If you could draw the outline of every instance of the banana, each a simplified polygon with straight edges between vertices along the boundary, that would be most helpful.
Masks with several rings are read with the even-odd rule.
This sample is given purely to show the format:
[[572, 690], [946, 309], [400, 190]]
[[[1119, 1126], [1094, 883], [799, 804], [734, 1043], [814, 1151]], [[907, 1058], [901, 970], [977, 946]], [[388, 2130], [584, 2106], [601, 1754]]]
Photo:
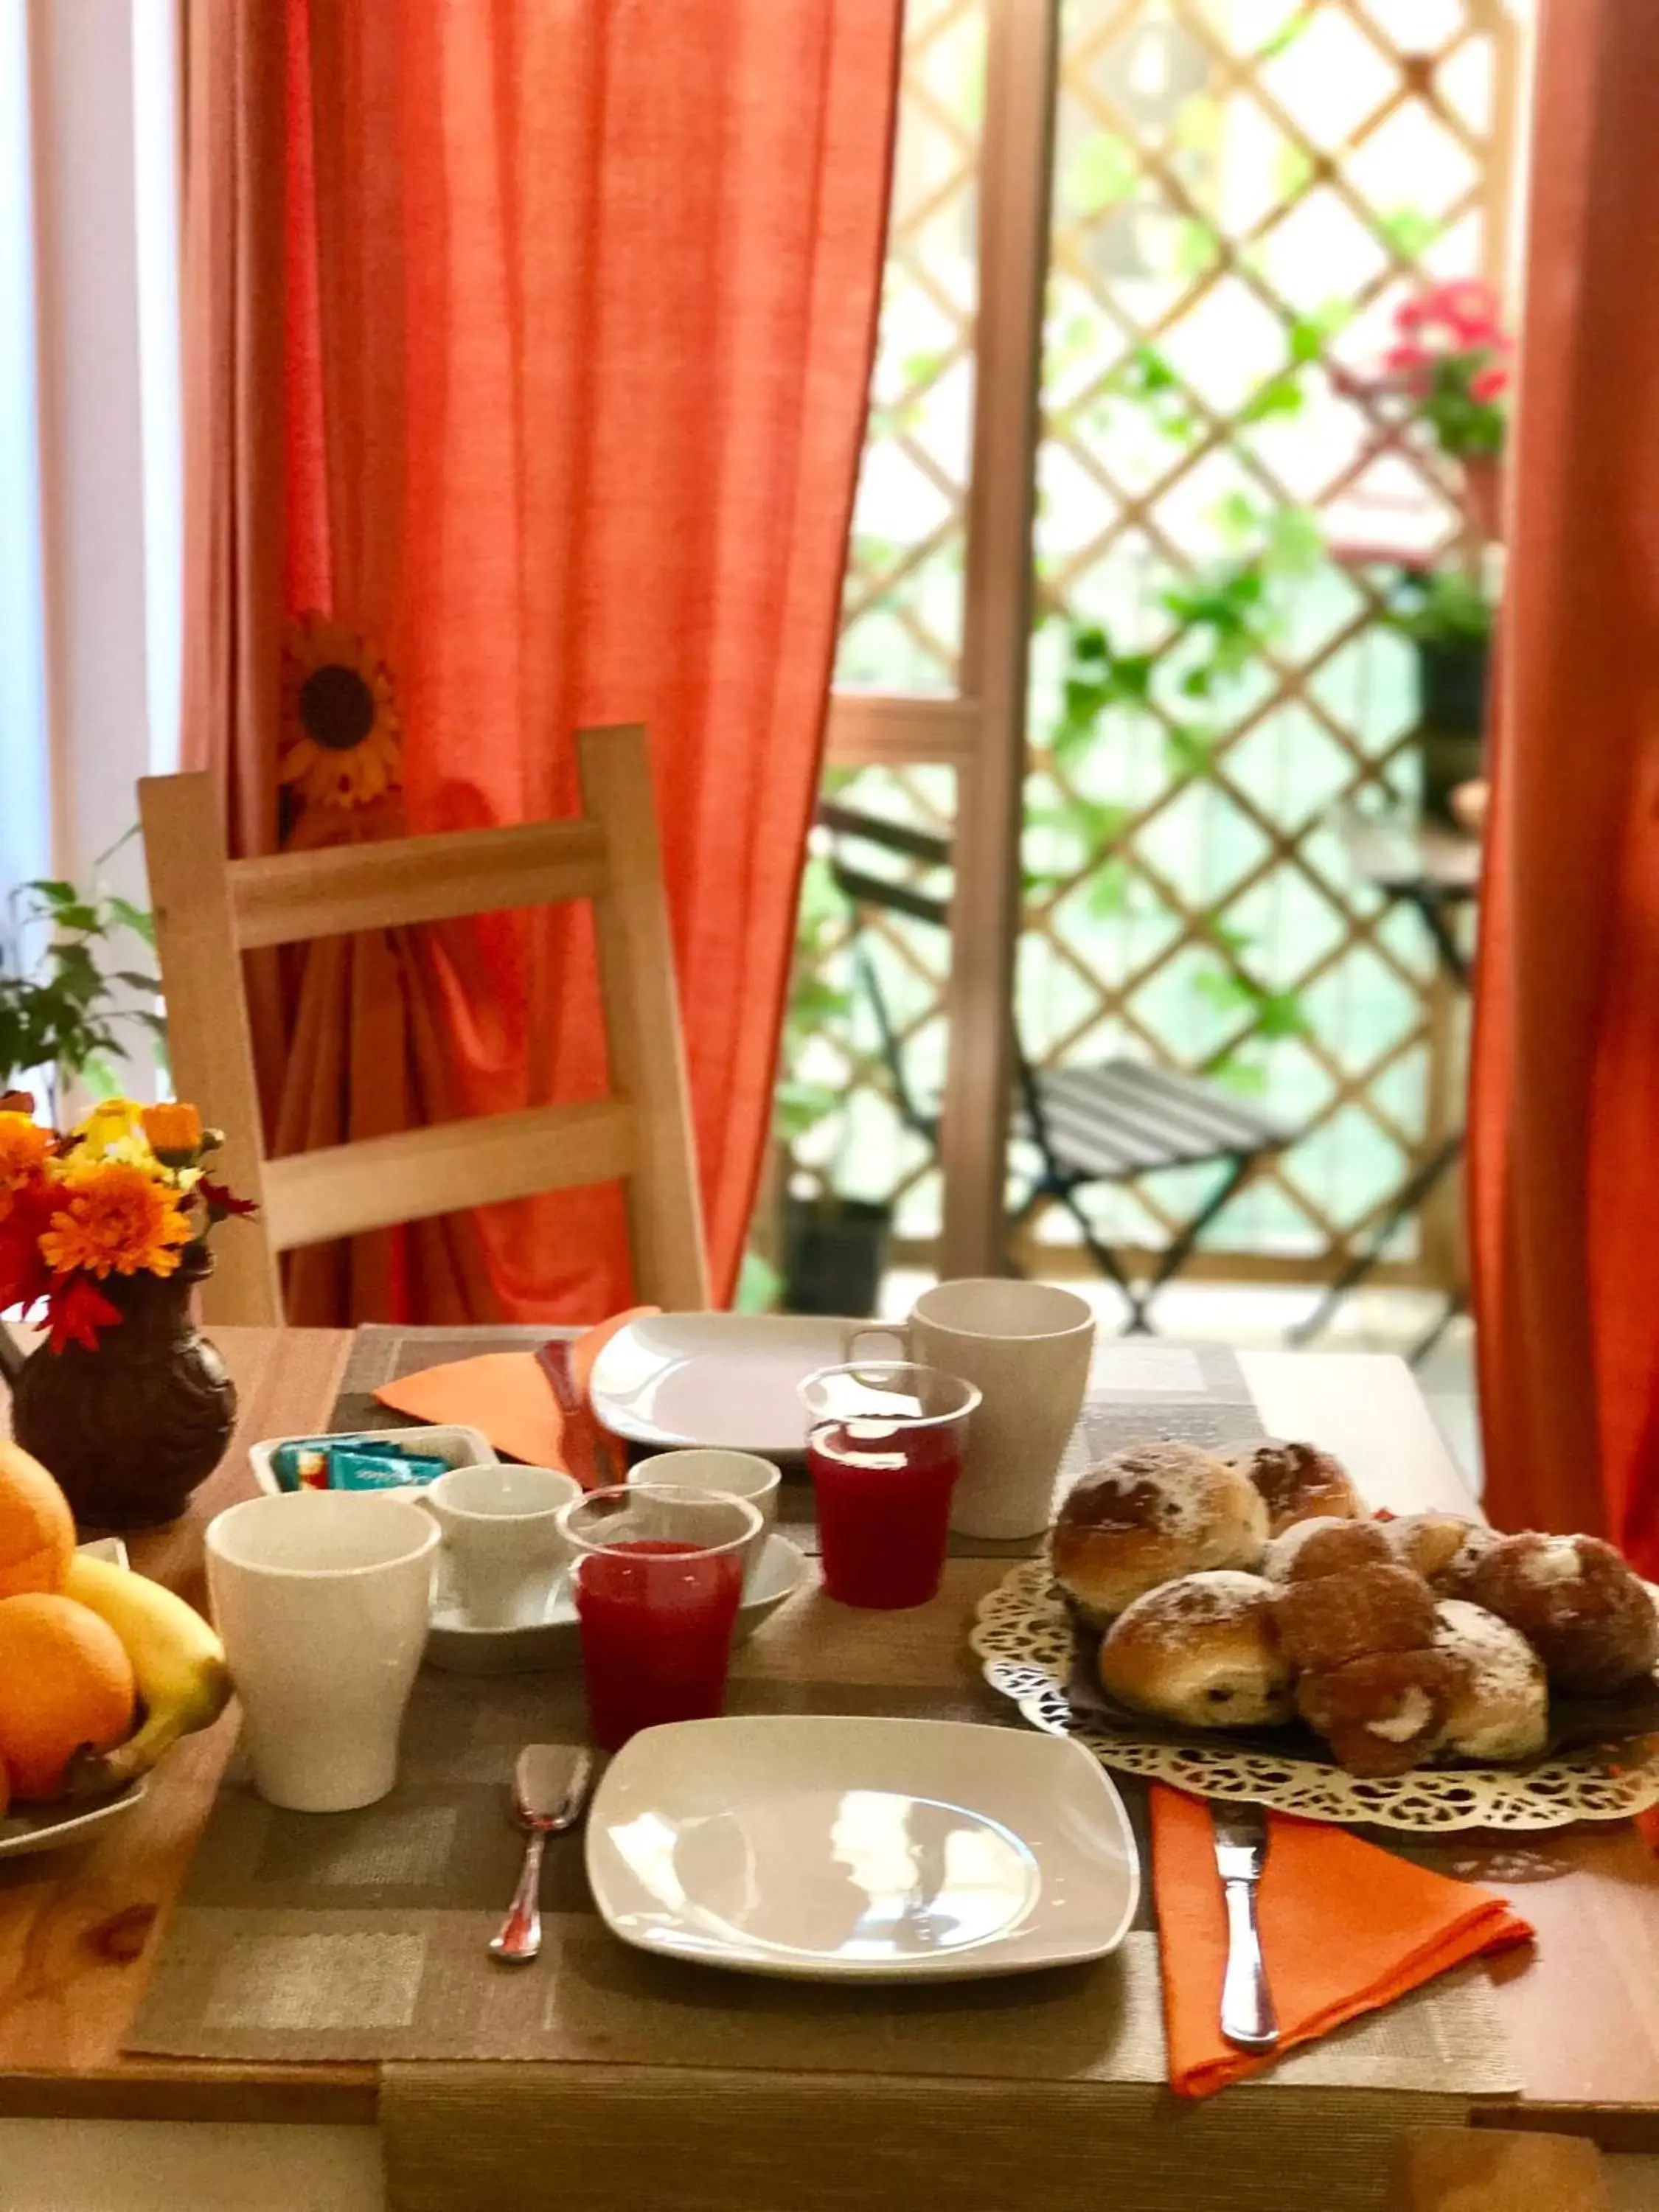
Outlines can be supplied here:
[[82, 1797], [120, 1787], [149, 1770], [174, 1741], [211, 1724], [227, 1704], [232, 1688], [222, 1644], [212, 1628], [192, 1607], [162, 1585], [131, 1570], [76, 1553], [62, 1592], [100, 1616], [116, 1632], [127, 1651], [144, 1711], [141, 1725], [130, 1739], [101, 1755], [85, 1748], [73, 1758], [65, 1776], [65, 1795]]

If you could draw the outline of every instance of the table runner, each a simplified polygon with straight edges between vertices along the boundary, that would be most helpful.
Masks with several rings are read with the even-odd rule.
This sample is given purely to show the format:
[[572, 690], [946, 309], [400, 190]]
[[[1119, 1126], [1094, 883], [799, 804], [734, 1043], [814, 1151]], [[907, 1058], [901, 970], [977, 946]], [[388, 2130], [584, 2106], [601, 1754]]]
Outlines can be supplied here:
[[1271, 2097], [1223, 2095], [1194, 2106], [1145, 2083], [1056, 2082], [1042, 2086], [899, 2075], [652, 2070], [608, 2065], [391, 2065], [379, 2100], [389, 2205], [396, 2212], [476, 2212], [571, 2205], [585, 2212], [732, 2212], [735, 2204], [776, 2212], [1399, 2212], [1393, 2181], [1403, 2133], [1468, 2127], [1468, 2105], [1458, 2098], [1395, 2090], [1278, 2087]]
[[[256, 2060], [398, 2059], [590, 2061], [812, 2071], [867, 2070], [1152, 2084], [1164, 2080], [1164, 2057], [1149, 1884], [1139, 1926], [1118, 1956], [1092, 1966], [979, 1984], [854, 1990], [729, 1976], [631, 1951], [610, 1936], [591, 1907], [577, 1836], [550, 1843], [544, 1891], [544, 1957], [525, 1973], [505, 1974], [484, 1953], [516, 1877], [520, 1843], [507, 1822], [506, 1784], [521, 1744], [583, 1735], [580, 1678], [574, 1671], [494, 1679], [424, 1671], [411, 1705], [398, 1786], [386, 1801], [353, 1814], [283, 1814], [259, 1801], [238, 1762], [227, 1773], [129, 2040], [129, 2048], [171, 2055]], [[1475, 1966], [1286, 2058], [1271, 2077], [1278, 2082], [1495, 2094], [1518, 2086], [1486, 1973]], [[809, 1611], [799, 1667], [767, 1662], [768, 1627], [736, 1657], [728, 1709], [736, 1712], [853, 1712], [1020, 1724], [954, 1651], [951, 1679], [906, 1679], [905, 1645], [921, 1616], [883, 1616], [884, 1680], [842, 1680], [835, 1640], [866, 1623], [811, 1592], [791, 1602]], [[1157, 1431], [1233, 1442], [1261, 1431], [1232, 1352], [1135, 1345], [1103, 1347], [1067, 1466], [1072, 1472], [1115, 1443]], [[1140, 1795], [1124, 1784], [1148, 1863]], [[416, 1332], [362, 1332], [410, 1348]], [[351, 1425], [350, 1372], [340, 1413]]]

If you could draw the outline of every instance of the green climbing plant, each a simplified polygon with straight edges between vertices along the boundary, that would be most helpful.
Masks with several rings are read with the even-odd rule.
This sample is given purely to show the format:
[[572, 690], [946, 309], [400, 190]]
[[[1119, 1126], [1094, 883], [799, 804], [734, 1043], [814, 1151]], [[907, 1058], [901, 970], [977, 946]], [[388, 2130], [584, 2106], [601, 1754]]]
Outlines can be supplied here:
[[[1133, 810], [1111, 798], [1084, 793], [1076, 781], [1115, 716], [1136, 718], [1160, 728], [1165, 775], [1177, 786], [1212, 775], [1218, 739], [1234, 719], [1255, 665], [1283, 638], [1293, 595], [1319, 572], [1327, 556], [1318, 520], [1301, 507], [1262, 507], [1237, 492], [1220, 501], [1212, 518], [1223, 554], [1195, 574], [1153, 586], [1138, 617], [1115, 628], [1098, 619], [1067, 621], [1059, 713], [1046, 738], [1057, 776], [1054, 800], [1030, 810], [1026, 822], [1046, 860], [1026, 869], [1028, 892], [1061, 889], [1082, 880], [1089, 912], [1103, 919], [1165, 905], [1156, 883], [1133, 866], [1126, 848]], [[1236, 1022], [1234, 1040], [1212, 1060], [1207, 1072], [1242, 1091], [1264, 1087], [1266, 1047], [1309, 1031], [1309, 1019], [1297, 994], [1276, 988], [1255, 970], [1252, 939], [1212, 916], [1195, 925], [1206, 957], [1191, 975], [1194, 994]], [[1244, 426], [1297, 414], [1304, 404], [1304, 380], [1350, 311], [1336, 302], [1286, 324], [1285, 359], [1246, 398], [1236, 419]], [[1134, 404], [1162, 438], [1183, 444], [1203, 434], [1181, 380], [1157, 348], [1143, 343], [1130, 353], [1108, 386], [1107, 403]], [[1169, 634], [1152, 650], [1126, 641], [1158, 626]]]

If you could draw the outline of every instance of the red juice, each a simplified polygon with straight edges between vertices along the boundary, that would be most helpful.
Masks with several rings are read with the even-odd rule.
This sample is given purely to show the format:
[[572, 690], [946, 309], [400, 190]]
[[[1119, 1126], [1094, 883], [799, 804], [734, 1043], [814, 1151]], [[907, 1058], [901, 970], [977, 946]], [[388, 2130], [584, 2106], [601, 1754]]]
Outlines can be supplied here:
[[614, 1752], [641, 1729], [665, 1723], [717, 1717], [722, 1710], [732, 1637], [743, 1583], [744, 1558], [741, 1551], [710, 1552], [669, 1540], [628, 1541], [580, 1559], [574, 1577], [590, 1724], [597, 1744]]
[[825, 1588], [830, 1596], [848, 1605], [872, 1609], [896, 1609], [925, 1604], [937, 1594], [943, 1571], [951, 1498], [961, 1468], [962, 1424], [927, 1425], [863, 1417], [820, 1425], [809, 1442], [809, 1466], [814, 1486]]

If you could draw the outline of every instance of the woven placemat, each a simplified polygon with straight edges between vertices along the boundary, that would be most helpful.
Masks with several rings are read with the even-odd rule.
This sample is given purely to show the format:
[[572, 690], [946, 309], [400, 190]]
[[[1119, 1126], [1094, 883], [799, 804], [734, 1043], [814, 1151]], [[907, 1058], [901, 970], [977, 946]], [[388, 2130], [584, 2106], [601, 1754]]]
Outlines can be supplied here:
[[[480, 1680], [427, 1674], [412, 1701], [398, 1787], [378, 1806], [325, 1817], [280, 1812], [259, 1800], [239, 1763], [226, 1778], [129, 2041], [130, 2049], [170, 2055], [251, 2060], [440, 2059], [589, 2061], [802, 2070], [890, 2070], [1067, 2081], [1160, 2081], [1165, 2074], [1157, 1950], [1149, 1905], [1121, 1954], [1093, 1966], [981, 1984], [877, 1989], [811, 1986], [730, 1976], [629, 1950], [610, 1936], [592, 1907], [576, 1835], [550, 1841], [543, 1885], [544, 1956], [532, 1972], [505, 1974], [485, 1954], [516, 1875], [520, 1843], [507, 1824], [505, 1779], [523, 1742], [581, 1735], [580, 1684], [570, 1675]], [[1275, 2077], [1306, 2084], [1495, 2094], [1517, 2086], [1486, 1976], [1478, 1968], [1455, 1974], [1284, 2061]], [[981, 1721], [995, 1717], [970, 1684], [958, 1699], [878, 1685], [803, 1686], [736, 1680], [732, 1709], [746, 1712], [840, 1711]]]
[[[1136, 1340], [1104, 1342], [1094, 1354], [1087, 1404], [1059, 1472], [1057, 1488], [1064, 1489], [1094, 1461], [1150, 1433], [1212, 1446], [1249, 1442], [1261, 1434], [1261, 1426], [1237, 1355], [1225, 1346], [1189, 1346]], [[492, 1352], [531, 1351], [553, 1335], [573, 1336], [576, 1331], [523, 1326], [459, 1332], [441, 1327], [370, 1324], [358, 1328], [329, 1425], [332, 1431], [419, 1425], [374, 1398], [375, 1389], [427, 1368]], [[786, 1465], [778, 1509], [779, 1529], [811, 1555], [819, 1549], [811, 1489], [803, 1465]], [[949, 1545], [951, 1557], [1015, 1559], [1036, 1554], [1041, 1537], [1001, 1542], [952, 1534]]]

